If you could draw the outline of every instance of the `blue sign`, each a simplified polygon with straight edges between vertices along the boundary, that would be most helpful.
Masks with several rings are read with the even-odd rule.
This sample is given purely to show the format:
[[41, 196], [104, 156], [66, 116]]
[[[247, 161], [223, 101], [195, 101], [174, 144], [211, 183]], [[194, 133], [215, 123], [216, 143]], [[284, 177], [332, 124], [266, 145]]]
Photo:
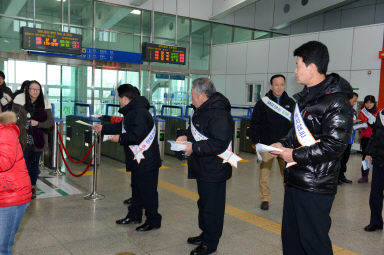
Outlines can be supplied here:
[[164, 79], [179, 80], [185, 80], [185, 76], [180, 75], [176, 75], [160, 74], [156, 74], [156, 78], [159, 79]]
[[104, 61], [115, 62], [128, 63], [141, 64], [143, 63], [142, 58], [142, 53], [137, 53], [121, 51], [110, 50], [93, 48], [89, 48], [83, 47], [81, 55], [61, 54], [55, 53], [39, 52], [29, 51], [30, 54], [37, 55], [41, 55], [58, 57], [71, 58], [87, 60], [93, 60]]

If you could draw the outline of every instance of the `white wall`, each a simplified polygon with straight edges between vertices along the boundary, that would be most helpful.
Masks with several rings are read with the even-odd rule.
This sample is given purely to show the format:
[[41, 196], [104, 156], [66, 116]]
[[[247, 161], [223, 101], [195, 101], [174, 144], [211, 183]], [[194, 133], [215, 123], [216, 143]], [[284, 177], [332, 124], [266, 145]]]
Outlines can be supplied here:
[[293, 51], [305, 42], [316, 40], [323, 42], [328, 48], [330, 55], [330, 61], [327, 73], [336, 72], [349, 81], [354, 88], [358, 88], [357, 92], [362, 98], [370, 93], [378, 98], [381, 61], [378, 57], [378, 53], [382, 50], [384, 29], [384, 24], [373, 25], [319, 32], [309, 33], [276, 38], [265, 39], [231, 44], [212, 46], [211, 76], [215, 84], [230, 100], [233, 105], [245, 105], [246, 98], [245, 83], [261, 81], [265, 85], [264, 93], [268, 91], [269, 80], [271, 76], [277, 73], [283, 73], [287, 79], [287, 91], [290, 96], [304, 88], [296, 83], [294, 72], [296, 60], [293, 56]]

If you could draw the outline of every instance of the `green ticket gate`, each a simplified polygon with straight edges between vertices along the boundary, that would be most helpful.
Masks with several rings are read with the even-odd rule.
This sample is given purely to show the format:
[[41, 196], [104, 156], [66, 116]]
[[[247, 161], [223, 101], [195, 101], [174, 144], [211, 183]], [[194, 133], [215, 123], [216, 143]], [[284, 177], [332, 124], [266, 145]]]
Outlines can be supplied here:
[[[68, 115], [66, 118], [66, 147], [68, 152], [71, 157], [77, 160], [81, 160], [92, 146], [92, 127], [88, 125], [93, 125], [100, 122], [100, 120], [95, 118], [90, 117], [92, 114], [92, 109], [90, 104], [75, 103], [74, 110], [74, 115]], [[79, 115], [77, 107], [85, 107], [89, 109], [88, 114], [90, 116]], [[84, 163], [88, 163], [92, 157], [92, 153], [85, 159]], [[100, 155], [98, 155], [98, 165], [100, 162]], [[89, 124], [87, 125], [79, 123], [79, 121]], [[97, 151], [100, 152], [100, 146]]]
[[[166, 105], [162, 105], [160, 118], [161, 117], [165, 122], [165, 141], [172, 140], [176, 140], [180, 132], [187, 129], [189, 120], [183, 116], [183, 108], [180, 106]], [[173, 156], [176, 155], [174, 151], [170, 150], [170, 144], [166, 142], [165, 143], [165, 151], [164, 149], [165, 154]]]
[[250, 123], [252, 114], [253, 107], [239, 106], [233, 106], [232, 109], [232, 114], [234, 114], [234, 118], [240, 119], [239, 136], [240, 136], [239, 145], [239, 150], [243, 152], [254, 153], [255, 155], [255, 151], [252, 147], [252, 141], [247, 135], [247, 131], [250, 127]]

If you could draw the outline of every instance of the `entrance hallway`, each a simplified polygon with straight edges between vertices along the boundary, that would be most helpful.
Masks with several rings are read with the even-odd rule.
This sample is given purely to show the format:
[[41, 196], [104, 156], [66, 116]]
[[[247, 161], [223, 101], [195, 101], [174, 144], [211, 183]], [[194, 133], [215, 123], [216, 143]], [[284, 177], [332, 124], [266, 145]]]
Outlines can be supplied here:
[[[15, 240], [14, 255], [44, 254], [67, 255], [126, 255], [130, 254], [143, 255], [177, 255], [188, 254], [195, 247], [186, 243], [187, 237], [199, 234], [197, 219], [197, 190], [195, 181], [187, 179], [186, 161], [181, 161], [167, 155], [159, 176], [159, 211], [163, 217], [162, 227], [158, 230], [142, 233], [135, 231], [136, 225], [116, 225], [115, 220], [125, 217], [128, 208], [121, 202], [130, 196], [130, 176], [126, 172], [122, 163], [103, 157], [98, 176], [98, 193], [105, 195], [105, 199], [94, 202], [82, 199], [90, 192], [92, 185], [92, 174], [77, 178], [68, 174], [64, 177], [46, 178], [57, 189], [63, 183], [73, 186], [73, 190], [80, 190], [82, 194], [62, 192], [55, 197], [43, 197], [44, 193], [39, 194], [37, 199], [32, 201], [23, 218]], [[271, 184], [272, 196], [269, 211], [263, 211], [259, 208], [260, 202], [258, 192], [258, 177], [259, 165], [256, 161], [256, 155], [241, 153], [246, 162], [239, 163], [239, 168], [233, 170], [233, 177], [227, 182], [227, 203], [223, 234], [216, 254], [256, 255], [261, 254], [275, 255], [282, 254], [280, 232], [282, 216], [283, 189], [277, 163], [274, 164], [271, 174]], [[347, 184], [340, 185], [331, 211], [332, 225], [330, 233], [335, 255], [376, 255], [383, 254], [384, 238], [382, 230], [367, 234], [363, 229], [369, 222], [370, 211], [368, 203], [370, 184], [356, 184], [360, 174], [361, 154], [353, 154], [349, 161], [346, 176], [355, 182], [351, 185]], [[41, 176], [48, 176], [43, 169]], [[80, 165], [79, 171], [86, 166]]]

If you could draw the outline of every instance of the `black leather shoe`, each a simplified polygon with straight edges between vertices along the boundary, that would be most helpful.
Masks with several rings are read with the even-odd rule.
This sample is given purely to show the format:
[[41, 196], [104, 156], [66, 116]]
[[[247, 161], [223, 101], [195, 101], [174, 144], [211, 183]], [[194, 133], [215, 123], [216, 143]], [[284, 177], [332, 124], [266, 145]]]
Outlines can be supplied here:
[[383, 228], [382, 224], [381, 226], [379, 225], [370, 224], [368, 225], [363, 229], [368, 232], [372, 232], [378, 230], [382, 230]]
[[125, 200], [124, 199], [123, 204], [128, 205], [132, 204], [132, 198], [129, 198]]
[[348, 179], [344, 176], [340, 178], [339, 179], [339, 183], [341, 181], [343, 183], [352, 184], [352, 181]]
[[263, 201], [260, 206], [261, 209], [264, 210], [268, 210], [269, 208], [269, 202], [267, 201]]
[[137, 224], [141, 223], [141, 220], [134, 219], [127, 216], [128, 217], [126, 217], [123, 219], [121, 219], [116, 221], [116, 224], [124, 225], [132, 223]]
[[187, 243], [197, 245], [201, 245], [202, 241], [202, 234], [198, 235], [200, 236], [190, 237], [187, 239]]
[[190, 255], [206, 255], [214, 253], [217, 250], [215, 249], [211, 249], [206, 246], [206, 245], [201, 244], [193, 250], [191, 251]]
[[154, 229], [158, 229], [160, 228], [160, 224], [159, 226], [152, 225], [148, 223], [144, 223], [144, 224], [136, 228], [136, 231], [144, 232], [145, 231], [149, 231]]
[[342, 185], [343, 183], [339, 178], [338, 181], [338, 185]]

